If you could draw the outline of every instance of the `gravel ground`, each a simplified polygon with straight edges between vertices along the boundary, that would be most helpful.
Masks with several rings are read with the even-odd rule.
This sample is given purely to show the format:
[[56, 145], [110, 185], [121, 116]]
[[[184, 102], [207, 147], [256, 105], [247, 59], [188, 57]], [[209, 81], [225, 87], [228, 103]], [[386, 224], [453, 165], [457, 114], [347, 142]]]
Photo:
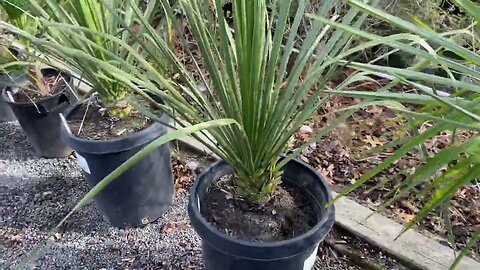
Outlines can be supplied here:
[[[189, 224], [186, 208], [188, 189], [176, 195], [172, 208], [158, 221], [143, 228], [121, 230], [110, 227], [96, 210], [93, 204], [88, 205], [69, 220], [59, 233], [47, 240], [46, 235], [68, 212], [73, 206], [87, 191], [87, 186], [73, 158], [55, 159], [42, 159], [36, 158], [25, 136], [18, 125], [14, 123], [0, 123], [0, 269], [16, 268], [25, 257], [31, 255], [33, 260], [24, 268], [33, 269], [202, 269], [200, 240]], [[324, 245], [320, 250], [317, 264], [318, 270], [363, 269]], [[385, 269], [389, 269], [388, 265], [395, 265], [395, 261], [388, 260]], [[37, 247], [43, 247], [37, 252], [31, 252]]]
[[187, 201], [185, 193], [175, 196], [174, 205], [162, 220], [140, 229], [129, 229], [123, 230], [110, 227], [96, 210], [93, 204], [90, 204], [69, 220], [60, 233], [45, 242], [46, 235], [87, 191], [87, 186], [73, 158], [57, 159], [40, 159], [36, 158], [22, 131], [15, 123], [1, 123], [0, 129], [0, 269], [13, 268], [28, 254], [43, 241], [47, 244], [36, 255], [34, 261], [28, 268], [33, 269], [126, 269], [201, 269], [201, 258], [200, 239], [190, 227], [185, 208]]

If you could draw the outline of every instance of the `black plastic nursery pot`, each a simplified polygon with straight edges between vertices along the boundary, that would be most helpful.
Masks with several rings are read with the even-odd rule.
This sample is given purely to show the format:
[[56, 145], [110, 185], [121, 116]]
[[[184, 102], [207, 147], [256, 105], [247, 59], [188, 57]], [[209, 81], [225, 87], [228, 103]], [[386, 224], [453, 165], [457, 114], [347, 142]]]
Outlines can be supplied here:
[[[174, 192], [174, 184], [170, 156], [170, 146], [166, 143], [125, 172], [94, 197], [94, 201], [98, 210], [112, 226], [121, 228], [141, 226], [156, 220], [162, 216], [172, 204]], [[106, 176], [151, 142], [167, 132], [167, 127], [159, 123], [155, 123], [143, 130], [125, 137], [108, 140], [89, 140], [78, 137], [72, 134], [67, 122], [82, 104], [78, 104], [64, 119], [62, 126], [62, 137], [69, 146], [75, 150], [77, 157], [77, 161], [82, 170], [90, 188], [92, 188]], [[168, 122], [169, 116], [165, 115], [161, 118]]]
[[[6, 88], [5, 87], [13, 85], [17, 83], [20, 83], [26, 79], [25, 74], [22, 72], [13, 72], [15, 73], [5, 74], [0, 74], [0, 92], [4, 90]], [[16, 120], [15, 115], [10, 107], [7, 102], [5, 102], [1, 97], [0, 99], [0, 122], [5, 122], [14, 121]]]
[[188, 211], [192, 225], [202, 239], [204, 265], [206, 270], [302, 270], [309, 270], [313, 268], [319, 244], [331, 229], [335, 220], [334, 205], [324, 209], [325, 203], [332, 199], [331, 192], [322, 176], [309, 166], [299, 161], [292, 160], [285, 166], [282, 181], [295, 186], [310, 196], [316, 207], [319, 222], [312, 229], [301, 235], [287, 240], [270, 243], [253, 242], [237, 239], [218, 230], [206, 220], [200, 212], [200, 208], [209, 187], [213, 182], [232, 172], [230, 166], [223, 161], [219, 161], [213, 164], [199, 176], [190, 193]]
[[[0, 94], [5, 88], [5, 87], [23, 83], [26, 79], [25, 72], [21, 71], [15, 71], [13, 72], [0, 74]], [[7, 122], [16, 120], [15, 115], [9, 105], [0, 97], [0, 122]], [[22, 56], [23, 57], [17, 49], [9, 46], [8, 50], [16, 57]]]
[[[47, 158], [64, 157], [69, 155], [74, 151], [61, 139], [60, 130], [60, 119], [59, 114], [68, 111], [74, 106], [77, 101], [76, 95], [72, 91], [71, 81], [71, 76], [65, 73], [59, 73], [67, 83], [66, 89], [52, 96], [36, 102], [17, 102], [12, 99], [18, 89], [8, 86], [3, 90], [2, 95], [3, 100], [10, 106], [16, 117], [38, 156]], [[40, 70], [44, 76], [58, 75], [59, 71], [49, 68]]]

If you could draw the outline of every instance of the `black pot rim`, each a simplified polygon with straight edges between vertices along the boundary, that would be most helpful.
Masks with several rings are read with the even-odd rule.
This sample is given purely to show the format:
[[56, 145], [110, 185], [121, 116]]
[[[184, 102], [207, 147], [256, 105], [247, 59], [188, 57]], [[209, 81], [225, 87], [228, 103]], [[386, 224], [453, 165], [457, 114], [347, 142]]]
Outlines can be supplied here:
[[[106, 140], [90, 140], [78, 137], [71, 133], [67, 120], [69, 116], [79, 108], [84, 105], [84, 103], [90, 101], [85, 99], [85, 102], [79, 103], [65, 116], [60, 113], [61, 121], [61, 131], [64, 139], [70, 147], [76, 151], [85, 152], [92, 154], [104, 154], [127, 151], [139, 145], [141, 145], [154, 140], [158, 138], [157, 133], [161, 136], [167, 133], [168, 129], [165, 125], [155, 122], [148, 127], [130, 135], [123, 137]], [[161, 119], [167, 124], [171, 118], [166, 113], [162, 113]], [[98, 144], [103, 144], [102, 148], [97, 147]]]
[[[69, 86], [68, 86], [63, 90], [51, 96], [43, 98], [43, 99], [32, 102], [19, 102], [13, 101], [8, 97], [7, 92], [11, 90], [11, 86], [6, 86], [1, 93], [3, 100], [9, 104], [15, 104], [16, 106], [29, 107], [37, 105], [44, 102], [48, 100], [54, 99], [64, 94], [64, 92], [69, 90]], [[65, 72], [52, 68], [43, 68], [40, 70], [45, 71], [53, 71], [58, 73], [67, 81], [67, 85], [71, 85], [72, 79], [71, 75]]]
[[[300, 241], [310, 238], [326, 224], [330, 221], [333, 226], [334, 218], [332, 221], [332, 216], [334, 216], [334, 206], [332, 205], [327, 208], [321, 220], [312, 228], [308, 231], [298, 236], [285, 240], [274, 242], [255, 242], [239, 239], [225, 234], [221, 232], [207, 221], [200, 212], [199, 207], [199, 199], [196, 197], [197, 191], [200, 181], [195, 181], [189, 195], [189, 200], [193, 207], [190, 208], [191, 212], [198, 221], [199, 219], [199, 225], [208, 230], [216, 237], [224, 241], [228, 241], [244, 247], [267, 248], [272, 248], [289, 246], [293, 246]], [[332, 200], [331, 192], [323, 176], [322, 176], [309, 165], [301, 161], [294, 159], [288, 162], [295, 162], [304, 167], [313, 171], [318, 176], [321, 181], [320, 182], [326, 192], [328, 201]], [[205, 169], [196, 179], [203, 179], [203, 176], [208, 173], [211, 167], [227, 164], [223, 159], [215, 162]], [[208, 238], [203, 240], [208, 242]], [[304, 190], [305, 192], [309, 192], [308, 190]]]

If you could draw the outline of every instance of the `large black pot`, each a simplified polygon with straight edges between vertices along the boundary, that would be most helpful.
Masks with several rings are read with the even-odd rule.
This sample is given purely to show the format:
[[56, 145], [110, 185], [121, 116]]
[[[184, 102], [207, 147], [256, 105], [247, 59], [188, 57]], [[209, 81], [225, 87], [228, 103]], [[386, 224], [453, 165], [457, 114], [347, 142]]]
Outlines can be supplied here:
[[[3, 100], [9, 105], [27, 136], [35, 151], [38, 156], [50, 158], [61, 157], [67, 156], [73, 152], [63, 141], [60, 136], [60, 120], [59, 113], [70, 110], [75, 104], [77, 100], [76, 96], [72, 91], [72, 84], [71, 76], [65, 73], [60, 73], [67, 83], [67, 87], [62, 91], [52, 96], [36, 102], [15, 102], [9, 96], [14, 96], [18, 89], [12, 86], [8, 86], [3, 90], [2, 95]], [[44, 76], [55, 75], [60, 74], [57, 70], [49, 68], [40, 70]]]
[[[166, 143], [125, 172], [121, 176], [111, 183], [94, 198], [96, 206], [110, 224], [118, 228], [136, 227], [156, 220], [166, 212], [172, 203], [174, 191], [174, 184], [171, 166], [169, 143]], [[67, 121], [63, 121], [62, 128], [62, 136], [66, 143], [76, 151], [77, 161], [83, 171], [90, 189], [116, 168], [150, 143], [167, 132], [167, 127], [159, 123], [155, 123], [141, 131], [126, 137], [108, 140], [89, 140], [80, 138], [72, 134], [68, 126]], [[66, 120], [73, 118], [80, 104], [67, 115]], [[162, 118], [166, 123], [169, 117], [165, 114]]]
[[201, 214], [200, 208], [207, 190], [213, 182], [232, 172], [230, 166], [221, 161], [215, 163], [199, 176], [190, 193], [188, 211], [192, 225], [202, 239], [204, 265], [207, 270], [279, 270], [311, 270], [314, 264], [319, 243], [323, 240], [334, 224], [334, 206], [325, 209], [323, 205], [331, 199], [331, 193], [324, 179], [309, 166], [301, 162], [292, 160], [285, 167], [282, 181], [298, 187], [311, 197], [314, 202], [319, 222], [309, 231], [294, 238], [278, 242], [268, 243], [258, 243], [240, 240], [221, 232], [210, 224]]

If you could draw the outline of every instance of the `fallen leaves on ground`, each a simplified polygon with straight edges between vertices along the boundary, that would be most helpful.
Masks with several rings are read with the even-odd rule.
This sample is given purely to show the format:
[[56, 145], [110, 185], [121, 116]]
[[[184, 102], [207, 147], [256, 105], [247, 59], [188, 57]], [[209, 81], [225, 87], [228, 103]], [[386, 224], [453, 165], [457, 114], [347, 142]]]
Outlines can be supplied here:
[[[354, 183], [363, 175], [380, 164], [383, 160], [391, 155], [397, 149], [393, 148], [382, 149], [379, 153], [371, 152], [375, 148], [384, 146], [390, 141], [411, 135], [402, 118], [387, 108], [376, 106], [371, 106], [357, 112], [330, 134], [303, 152], [300, 158], [315, 168], [318, 172], [326, 177], [327, 181], [335, 191], [340, 191]], [[355, 191], [350, 194], [351, 198], [368, 207], [375, 210], [390, 198], [388, 194], [414, 172], [416, 166], [422, 165], [423, 155], [419, 149], [411, 152]], [[480, 228], [480, 184], [473, 184], [459, 190], [452, 200], [448, 212], [448, 218], [456, 238], [456, 248], [460, 249], [464, 247], [475, 231]], [[333, 97], [331, 101], [324, 106], [294, 137], [289, 144], [291, 150], [298, 147], [310, 139], [333, 119], [334, 115], [329, 112], [358, 103], [355, 99], [343, 97]], [[428, 198], [417, 198], [411, 193], [384, 210], [384, 214], [392, 217], [403, 223], [411, 221], [425, 203]], [[448, 238], [447, 227], [445, 223], [447, 213], [437, 211], [429, 214], [425, 220], [419, 224], [419, 231], [426, 230], [439, 236], [442, 243], [446, 243]], [[451, 143], [452, 135], [448, 133], [443, 133], [425, 142], [425, 147], [430, 155], [436, 154]], [[480, 259], [480, 242], [473, 247], [472, 257]], [[459, 131], [456, 135], [459, 140], [471, 137], [472, 133]], [[417, 132], [423, 133], [432, 124], [426, 121]], [[364, 86], [373, 87], [369, 84]]]
[[176, 222], [170, 222], [165, 224], [161, 229], [162, 233], [173, 233], [175, 232], [188, 230], [191, 226], [189, 221], [187, 219], [186, 221]]
[[185, 161], [178, 159], [176, 159], [172, 161], [172, 166], [174, 181], [174, 186], [177, 193], [181, 193], [185, 191], [185, 189], [191, 185], [195, 179], [196, 175], [193, 171], [188, 168]]

